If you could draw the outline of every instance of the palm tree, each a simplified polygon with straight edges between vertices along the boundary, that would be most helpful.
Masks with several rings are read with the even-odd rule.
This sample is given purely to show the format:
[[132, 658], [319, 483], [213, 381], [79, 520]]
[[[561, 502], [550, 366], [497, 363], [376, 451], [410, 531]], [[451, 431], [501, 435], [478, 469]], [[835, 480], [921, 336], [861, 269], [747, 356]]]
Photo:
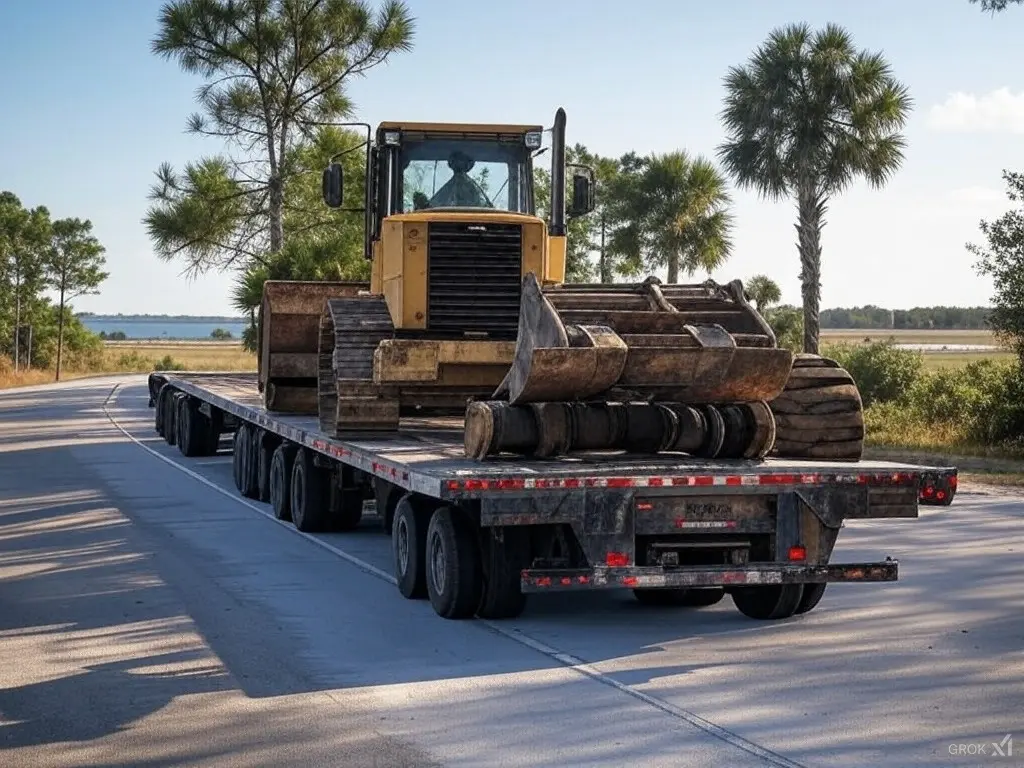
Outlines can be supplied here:
[[762, 313], [781, 300], [781, 290], [778, 284], [766, 275], [758, 274], [752, 277], [745, 286], [745, 292], [754, 305], [757, 311]]
[[642, 271], [667, 267], [667, 282], [677, 283], [681, 269], [690, 275], [699, 270], [714, 271], [727, 257], [731, 249], [730, 235], [732, 218], [727, 209], [730, 200], [724, 178], [710, 161], [702, 157], [691, 158], [684, 150], [642, 158], [623, 157], [622, 169], [611, 183], [612, 218], [623, 224], [612, 233], [608, 251], [619, 258], [615, 269], [622, 274], [635, 275]]
[[719, 149], [720, 160], [741, 188], [754, 188], [765, 198], [777, 200], [794, 194], [798, 207], [798, 232], [804, 317], [804, 351], [817, 354], [819, 343], [821, 232], [830, 197], [843, 191], [860, 175], [873, 187], [881, 188], [902, 163], [905, 140], [900, 133], [912, 105], [906, 87], [894, 78], [882, 54], [856, 50], [850, 34], [832, 23], [813, 35], [807, 24], [797, 24], [774, 30], [745, 66], [731, 68], [725, 79], [726, 94], [723, 119], [729, 138]]

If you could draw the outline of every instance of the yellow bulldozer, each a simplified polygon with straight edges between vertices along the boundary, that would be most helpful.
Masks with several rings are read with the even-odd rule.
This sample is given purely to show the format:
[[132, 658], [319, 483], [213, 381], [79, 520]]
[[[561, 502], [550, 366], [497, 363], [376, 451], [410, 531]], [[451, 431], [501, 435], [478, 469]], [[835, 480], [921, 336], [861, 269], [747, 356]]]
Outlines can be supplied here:
[[[403, 417], [431, 414], [463, 416], [466, 455], [480, 459], [508, 452], [547, 458], [580, 450], [679, 451], [706, 458], [760, 458], [770, 452], [797, 458], [859, 459], [864, 431], [860, 397], [848, 374], [830, 360], [781, 350], [769, 325], [747, 300], [740, 282], [666, 285], [654, 277], [635, 284], [565, 284], [567, 220], [594, 210], [594, 171], [566, 163], [566, 113], [559, 108], [551, 130], [551, 186], [547, 217], [538, 217], [532, 162], [543, 151], [544, 126], [384, 122], [366, 144], [365, 255], [372, 262], [370, 283], [266, 282], [259, 320], [259, 383], [268, 410], [318, 415], [321, 430], [335, 437], [397, 430]], [[333, 161], [323, 172], [323, 201], [336, 210], [344, 203], [342, 164]]]

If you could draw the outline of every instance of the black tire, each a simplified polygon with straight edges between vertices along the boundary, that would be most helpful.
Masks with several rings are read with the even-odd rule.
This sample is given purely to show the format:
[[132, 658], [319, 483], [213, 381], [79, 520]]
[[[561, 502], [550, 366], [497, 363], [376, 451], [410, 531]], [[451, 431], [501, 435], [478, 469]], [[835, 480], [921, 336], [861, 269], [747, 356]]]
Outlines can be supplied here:
[[427, 532], [430, 520], [430, 510], [416, 503], [411, 494], [403, 495], [395, 508], [394, 519], [391, 531], [394, 571], [400, 593], [408, 599], [422, 599], [428, 596], [425, 567]]
[[166, 401], [171, 392], [170, 388], [163, 386], [157, 395], [154, 406], [154, 426], [156, 433], [162, 437], [164, 436], [165, 426]]
[[783, 584], [779, 585], [744, 587], [736, 587], [731, 594], [735, 606], [745, 615], [756, 620], [776, 620], [788, 618], [795, 614], [803, 594], [803, 584]]
[[364, 503], [363, 488], [355, 488], [343, 489], [333, 482], [329, 482], [329, 527], [331, 531], [340, 532], [347, 532], [357, 529], [362, 519]]
[[270, 499], [270, 468], [273, 454], [279, 444], [279, 438], [274, 434], [261, 429], [257, 444], [257, 497], [259, 501], [267, 503]]
[[232, 454], [232, 470], [234, 483], [237, 491], [241, 492], [243, 487], [242, 474], [242, 469], [244, 458], [244, 453], [243, 446], [246, 439], [247, 424], [240, 424], [233, 435]]
[[330, 492], [329, 484], [330, 476], [328, 472], [314, 465], [312, 453], [307, 449], [299, 448], [292, 463], [292, 468], [289, 486], [289, 504], [293, 522], [298, 530], [305, 532], [320, 532], [327, 529], [330, 516], [329, 512]]
[[177, 444], [176, 430], [177, 420], [177, 402], [182, 393], [176, 390], [171, 390], [168, 394], [164, 402], [164, 414], [163, 421], [164, 429], [163, 436], [166, 444], [173, 446]]
[[404, 490], [381, 478], [374, 478], [373, 483], [374, 498], [378, 517], [382, 530], [390, 537], [398, 503], [404, 496]]
[[269, 500], [274, 511], [275, 517], [280, 520], [291, 521], [290, 499], [290, 488], [292, 464], [296, 450], [294, 445], [283, 441], [274, 451], [271, 458], [269, 484]]
[[796, 615], [807, 613], [814, 609], [818, 604], [822, 598], [827, 586], [827, 582], [819, 583], [808, 583], [804, 585], [802, 596], [795, 612]]
[[241, 452], [241, 464], [240, 469], [241, 483], [240, 492], [244, 497], [256, 500], [258, 499], [258, 474], [257, 429], [254, 425], [246, 423], [240, 426], [239, 432], [242, 426], [245, 427], [240, 443], [235, 442], [237, 447]]
[[185, 456], [185, 451], [187, 435], [186, 424], [186, 410], [188, 406], [189, 397], [185, 393], [180, 393], [175, 402], [175, 444], [181, 454]]
[[181, 428], [180, 443], [182, 454], [188, 457], [211, 455], [210, 447], [212, 426], [210, 419], [199, 411], [199, 402], [193, 398], [189, 397], [182, 401], [181, 410]]
[[525, 529], [515, 526], [508, 526], [502, 532], [502, 541], [498, 542], [492, 530], [484, 530], [481, 554], [483, 561], [482, 575], [483, 579], [481, 600], [476, 614], [485, 619], [509, 619], [521, 615], [527, 603], [527, 595], [521, 591], [521, 570], [529, 565], [530, 548]]
[[428, 597], [436, 613], [445, 619], [463, 619], [472, 617], [479, 606], [482, 590], [480, 555], [472, 529], [457, 510], [450, 507], [441, 507], [434, 512], [428, 525], [425, 564]]
[[634, 589], [633, 594], [637, 601], [643, 605], [659, 607], [706, 607], [719, 603], [724, 597], [724, 588], [718, 587], [702, 588]]

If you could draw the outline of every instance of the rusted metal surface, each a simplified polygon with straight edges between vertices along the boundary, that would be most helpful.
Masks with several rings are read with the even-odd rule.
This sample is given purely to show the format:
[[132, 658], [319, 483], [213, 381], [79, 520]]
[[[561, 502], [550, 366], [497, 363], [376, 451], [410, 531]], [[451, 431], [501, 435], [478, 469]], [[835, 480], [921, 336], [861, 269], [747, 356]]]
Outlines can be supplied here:
[[510, 370], [493, 395], [514, 404], [595, 399], [674, 401], [684, 403], [740, 403], [775, 399], [784, 389], [792, 366], [792, 353], [776, 347], [769, 327], [745, 300], [738, 282], [725, 286], [661, 286], [651, 279], [635, 286], [580, 285], [541, 289], [533, 273], [524, 277], [516, 351]]
[[465, 456], [478, 460], [504, 453], [524, 455], [540, 458], [596, 450], [623, 450], [630, 453], [651, 454], [666, 452], [686, 453], [699, 458], [762, 458], [774, 441], [774, 421], [770, 410], [765, 403], [690, 406], [678, 403], [580, 403], [553, 402], [516, 405], [501, 401], [478, 401], [467, 405], [464, 433]]
[[258, 376], [259, 388], [265, 395], [265, 407], [274, 412], [305, 414], [317, 414], [317, 381], [319, 326], [320, 315], [325, 301], [333, 297], [352, 296], [369, 288], [369, 283], [359, 282], [269, 281], [264, 282], [262, 299], [258, 320]]
[[771, 454], [785, 458], [832, 460], [840, 461], [859, 460], [863, 453], [865, 431], [862, 400], [853, 377], [834, 360], [810, 354], [796, 355], [790, 376], [782, 393], [768, 403], [776, 419], [776, 439]]

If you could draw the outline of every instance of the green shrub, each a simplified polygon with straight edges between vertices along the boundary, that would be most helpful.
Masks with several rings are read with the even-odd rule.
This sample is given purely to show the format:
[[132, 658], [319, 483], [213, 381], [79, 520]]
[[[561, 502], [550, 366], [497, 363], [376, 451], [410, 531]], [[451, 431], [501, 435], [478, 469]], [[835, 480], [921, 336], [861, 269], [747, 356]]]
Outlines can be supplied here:
[[822, 350], [822, 355], [834, 359], [851, 374], [859, 389], [864, 406], [887, 402], [906, 402], [912, 388], [922, 375], [923, 358], [920, 353], [895, 347], [889, 340], [870, 344], [858, 345], [841, 344], [828, 346]]
[[182, 363], [175, 361], [173, 357], [168, 354], [155, 363], [154, 369], [158, 371], [182, 371], [186, 369], [186, 366]]
[[803, 314], [801, 309], [787, 305], [766, 309], [763, 315], [775, 334], [779, 347], [795, 352], [801, 352], [803, 348]]

